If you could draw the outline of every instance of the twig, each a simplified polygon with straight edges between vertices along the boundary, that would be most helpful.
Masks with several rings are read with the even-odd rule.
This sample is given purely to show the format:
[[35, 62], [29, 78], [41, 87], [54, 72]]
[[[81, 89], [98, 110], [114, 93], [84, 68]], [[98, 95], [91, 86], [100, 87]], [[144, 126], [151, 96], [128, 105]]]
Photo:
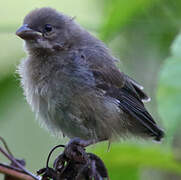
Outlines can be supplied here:
[[1, 136], [0, 139], [3, 143], [4, 147], [5, 145], [6, 152], [0, 145], [0, 152], [16, 166], [25, 173], [30, 176], [36, 180], [40, 180], [40, 178], [29, 171], [20, 163], [15, 159], [8, 147], [6, 142], [5, 141]]
[[0, 173], [4, 173], [3, 174], [11, 176], [19, 179], [29, 180], [33, 180], [35, 179], [30, 176], [24, 173], [19, 171], [19, 170], [13, 168], [13, 167], [6, 165], [5, 165], [1, 163], [0, 164]]
[[4, 157], [5, 156], [18, 167], [22, 170], [27, 174], [32, 177], [36, 180], [40, 180], [40, 178], [33, 174], [21, 165], [14, 157], [10, 155], [6, 152], [0, 147], [0, 151], [3, 155], [4, 153]]
[[13, 156], [13, 155], [8, 146], [5, 140], [0, 136], [0, 139], [4, 146], [7, 152], [12, 156]]

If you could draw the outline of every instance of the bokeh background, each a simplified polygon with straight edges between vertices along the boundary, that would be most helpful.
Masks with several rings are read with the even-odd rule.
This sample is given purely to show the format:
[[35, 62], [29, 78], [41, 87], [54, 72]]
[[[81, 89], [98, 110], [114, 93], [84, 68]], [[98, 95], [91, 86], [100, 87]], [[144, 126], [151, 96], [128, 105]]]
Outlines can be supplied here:
[[[177, 180], [181, 179], [181, 95], [181, 35], [179, 35], [181, 26], [181, 0], [175, 0], [173, 1], [167, 0], [80, 0], [17, 0], [13, 1], [9, 0], [1, 0], [0, 3], [0, 134], [7, 142], [14, 155], [18, 158], [24, 158], [27, 164], [27, 168], [33, 172], [45, 166], [45, 162], [49, 151], [55, 144], [65, 143], [69, 140], [64, 138], [58, 139], [52, 136], [38, 125], [32, 112], [26, 102], [20, 87], [19, 78], [15, 71], [18, 64], [25, 55], [23, 51], [23, 42], [15, 34], [16, 29], [20, 26], [25, 15], [31, 10], [38, 7], [50, 6], [71, 16], [75, 16], [77, 21], [99, 38], [103, 40], [112, 51], [115, 56], [121, 60], [118, 64], [119, 68], [128, 74], [139, 82], [145, 87], [145, 91], [151, 96], [152, 101], [146, 105], [157, 121], [165, 130], [166, 136], [162, 143], [158, 144], [151, 141], [148, 142], [141, 140], [134, 139], [112, 143], [111, 148], [107, 153], [107, 143], [101, 143], [92, 147], [88, 150], [97, 154], [103, 159], [107, 166], [111, 180], [117, 180], [121, 179], [128, 180], [163, 180]], [[0, 153], [0, 162], [5, 160]]]

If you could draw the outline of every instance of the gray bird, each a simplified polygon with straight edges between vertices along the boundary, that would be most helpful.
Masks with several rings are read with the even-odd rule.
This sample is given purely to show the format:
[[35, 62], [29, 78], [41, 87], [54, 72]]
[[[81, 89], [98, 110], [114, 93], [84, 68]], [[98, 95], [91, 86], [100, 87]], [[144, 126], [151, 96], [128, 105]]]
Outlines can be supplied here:
[[126, 75], [115, 66], [116, 60], [110, 53], [105, 44], [92, 35], [74, 21], [75, 19], [58, 12], [51, 8], [42, 8], [34, 10], [27, 15], [24, 20], [23, 26], [17, 30], [16, 35], [25, 40], [25, 46], [27, 54], [27, 58], [23, 60], [19, 66], [18, 71], [21, 78], [21, 82], [26, 98], [32, 109], [47, 128], [55, 134], [62, 134], [71, 138], [77, 137], [84, 140], [92, 140], [97, 141], [110, 140], [121, 137], [133, 136], [147, 138], [152, 138], [159, 142], [165, 133], [161, 130], [145, 108], [143, 102], [150, 99], [143, 91], [143, 87], [131, 78]]

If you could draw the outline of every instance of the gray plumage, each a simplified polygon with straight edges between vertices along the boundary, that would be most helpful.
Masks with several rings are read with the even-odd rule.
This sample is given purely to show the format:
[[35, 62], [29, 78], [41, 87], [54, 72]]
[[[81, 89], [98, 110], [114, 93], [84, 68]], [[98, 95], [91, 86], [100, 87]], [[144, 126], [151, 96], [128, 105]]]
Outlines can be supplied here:
[[131, 134], [135, 136], [146, 137], [152, 137], [158, 141], [163, 137], [163, 131], [159, 129], [150, 114], [146, 110], [142, 101], [146, 101], [150, 98], [142, 91], [143, 87], [126, 75], [118, 70], [115, 64], [116, 59], [111, 55], [105, 45], [99, 40], [93, 36], [75, 22], [73, 19], [50, 8], [40, 8], [31, 12], [25, 17], [23, 26], [15, 33], [26, 41], [25, 46], [28, 54], [27, 58], [22, 61], [18, 69], [21, 79], [21, 83], [26, 97], [33, 110], [40, 118], [45, 125], [55, 134], [59, 134], [60, 132], [69, 137], [79, 137], [83, 139], [108, 140], [118, 136], [127, 136]]

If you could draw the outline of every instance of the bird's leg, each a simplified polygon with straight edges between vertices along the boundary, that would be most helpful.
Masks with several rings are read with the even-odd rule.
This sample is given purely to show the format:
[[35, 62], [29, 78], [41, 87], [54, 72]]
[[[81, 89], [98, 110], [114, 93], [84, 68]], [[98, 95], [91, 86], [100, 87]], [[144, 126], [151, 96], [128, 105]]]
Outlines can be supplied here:
[[83, 140], [79, 138], [74, 138], [70, 140], [66, 146], [64, 152], [65, 156], [69, 159], [71, 159], [77, 162], [83, 163], [88, 161], [88, 158], [86, 154], [85, 149], [86, 147], [92, 144], [94, 144], [94, 140]]
[[72, 139], [68, 142], [67, 146], [72, 145], [70, 144], [75, 144], [81, 146], [82, 147], [86, 147], [92, 144], [96, 143], [96, 141], [94, 140], [84, 140], [77, 137]]

